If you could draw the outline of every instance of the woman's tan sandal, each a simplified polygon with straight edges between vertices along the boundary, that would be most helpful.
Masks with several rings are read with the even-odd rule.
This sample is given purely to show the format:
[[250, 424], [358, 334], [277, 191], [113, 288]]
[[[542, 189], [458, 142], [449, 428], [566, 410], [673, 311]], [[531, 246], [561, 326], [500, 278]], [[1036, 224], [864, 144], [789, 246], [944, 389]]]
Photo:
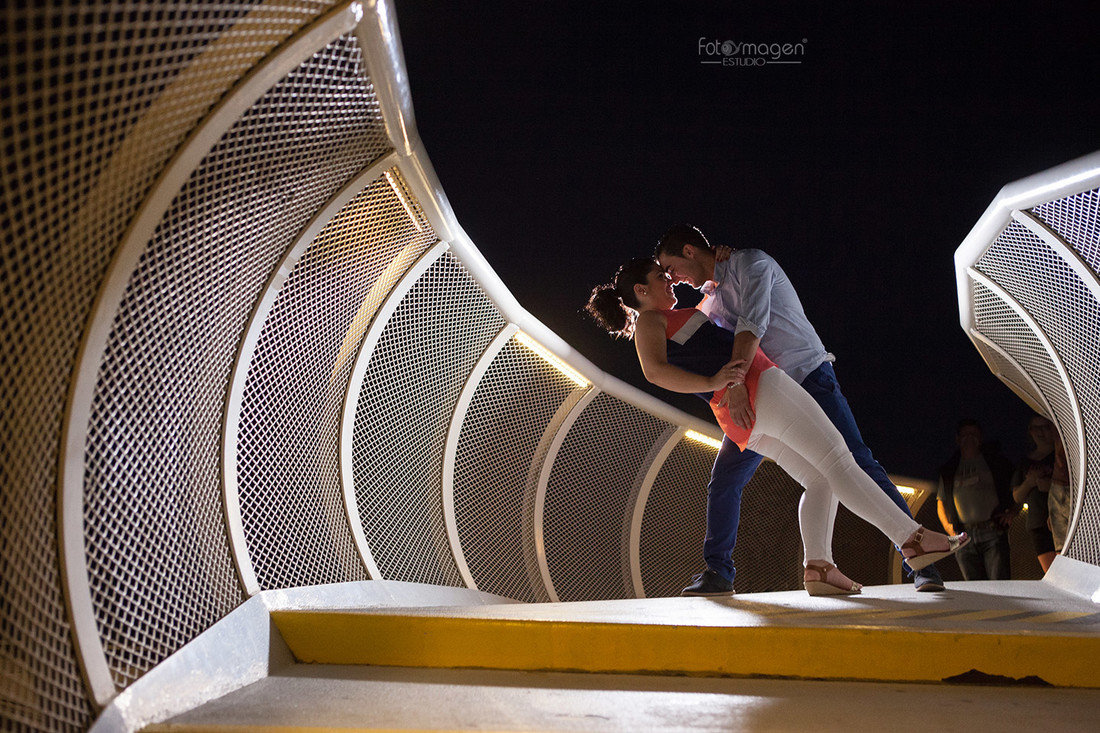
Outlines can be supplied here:
[[[937, 536], [946, 540], [947, 549], [932, 550], [925, 546], [925, 527], [919, 527], [901, 547], [902, 554], [912, 570], [916, 571], [953, 554], [970, 542], [970, 537], [964, 532], [949, 536], [928, 531], [928, 534]], [[928, 537], [930, 541], [937, 537]]]
[[[804, 586], [810, 596], [838, 595], [851, 595], [861, 593], [862, 585], [848, 578], [832, 564], [825, 562], [811, 562], [807, 563], [804, 576]], [[817, 579], [811, 579], [811, 575], [816, 573]]]

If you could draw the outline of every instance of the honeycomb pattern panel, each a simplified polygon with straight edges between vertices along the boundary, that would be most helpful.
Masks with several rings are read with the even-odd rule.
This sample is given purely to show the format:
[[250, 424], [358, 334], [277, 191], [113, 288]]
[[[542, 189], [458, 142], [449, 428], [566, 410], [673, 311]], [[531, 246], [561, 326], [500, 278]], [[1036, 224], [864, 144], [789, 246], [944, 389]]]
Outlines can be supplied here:
[[115, 686], [123, 688], [232, 610], [243, 599], [228, 547], [221, 496], [221, 430], [229, 380], [247, 320], [273, 270], [304, 225], [351, 177], [386, 150], [385, 135], [356, 41], [350, 34], [317, 53], [258, 100], [210, 151], [172, 203], [133, 272], [115, 318], [96, 384], [85, 459], [85, 542], [94, 612]]
[[466, 563], [479, 590], [529, 602], [549, 600], [538, 566], [534, 541], [534, 515], [538, 476], [549, 447], [548, 431], [552, 431], [554, 418], [568, 398], [578, 390], [571, 380], [513, 337], [496, 356], [478, 385], [462, 425], [455, 456], [454, 493], [455, 520]]
[[[1086, 481], [1083, 496], [1074, 498], [1081, 506], [1082, 521], [1065, 549], [1065, 555], [1094, 564], [1100, 564], [1100, 472], [1087, 470], [1088, 466], [1100, 465], [1100, 435], [1096, 433], [1100, 420], [1100, 390], [1094, 346], [1100, 338], [1100, 306], [1087, 286], [1066, 262], [1035, 235], [1017, 222], [1011, 222], [977, 262], [975, 268], [1003, 288], [1034, 320], [1053, 345], [1065, 368], [1078, 402], [1085, 431], [1086, 456], [1080, 456], [1071, 446], [1076, 436], [1067, 436], [1064, 442], [1071, 470], [1075, 472], [1085, 471]], [[1059, 390], [1057, 374], [1041, 373], [1037, 376], [1012, 347], [983, 332], [1021, 363], [1046, 393]], [[1051, 400], [1060, 428], [1068, 431], [1075, 423], [1072, 413]]]
[[370, 357], [356, 406], [353, 443], [354, 489], [363, 530], [373, 557], [384, 579], [464, 586], [450, 547], [442, 507], [442, 461], [450, 420], [467, 379], [481, 355], [506, 323], [484, 291], [457, 259], [448, 251], [426, 271], [408, 292], [386, 324]]
[[563, 602], [634, 597], [628, 556], [630, 527], [635, 500], [655, 446], [671, 427], [668, 423], [602, 392], [588, 404], [577, 418], [564, 439], [552, 466], [546, 490], [543, 525], [546, 560], [558, 598]]
[[[63, 596], [57, 545], [57, 464], [65, 405], [82, 335], [110, 261], [137, 211], [182, 142], [232, 86], [277, 46], [333, 4], [308, 0], [228, 5], [222, 2], [127, 4], [91, 0], [87, 2], [6, 3], [0, 81], [0, 127], [5, 171], [0, 196], [3, 250], [0, 259], [0, 307], [9, 317], [0, 320], [0, 381], [4, 402], [0, 415], [6, 450], [0, 469], [5, 498], [0, 511], [0, 644], [5, 662], [4, 720], [16, 730], [86, 730], [94, 715], [77, 661]], [[253, 13], [263, 14], [264, 23], [252, 23]]]
[[341, 485], [339, 463], [341, 417], [352, 366], [369, 324], [399, 277], [437, 240], [416, 209], [415, 220], [408, 215], [415, 205], [395, 169], [368, 186], [326, 225], [287, 278], [265, 323], [249, 371], [242, 407], [237, 459], [240, 506], [249, 552], [261, 589], [282, 588], [368, 579], [349, 527]]

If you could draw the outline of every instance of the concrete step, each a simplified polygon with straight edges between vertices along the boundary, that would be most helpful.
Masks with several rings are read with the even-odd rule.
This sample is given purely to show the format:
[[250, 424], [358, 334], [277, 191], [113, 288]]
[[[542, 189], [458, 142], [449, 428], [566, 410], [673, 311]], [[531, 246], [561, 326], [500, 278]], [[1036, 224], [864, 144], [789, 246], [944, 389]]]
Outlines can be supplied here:
[[998, 731], [1082, 731], [1095, 729], [1096, 710], [1100, 709], [1100, 691], [1078, 689], [742, 679], [305, 665], [297, 665], [159, 725], [146, 728], [147, 733], [218, 733], [326, 731], [434, 731], [585, 733], [643, 733], [812, 731], [816, 733], [850, 733], [854, 730], [888, 731], [939, 730], [955, 725]]
[[908, 682], [939, 682], [955, 679], [1029, 682], [1064, 687], [1100, 688], [1100, 606], [1039, 581], [955, 583], [944, 593], [918, 594], [908, 585], [868, 587], [858, 596], [812, 598], [803, 592], [755, 594], [722, 599], [684, 598], [376, 610], [272, 611], [272, 618], [297, 660], [308, 663], [424, 668], [782, 678]]

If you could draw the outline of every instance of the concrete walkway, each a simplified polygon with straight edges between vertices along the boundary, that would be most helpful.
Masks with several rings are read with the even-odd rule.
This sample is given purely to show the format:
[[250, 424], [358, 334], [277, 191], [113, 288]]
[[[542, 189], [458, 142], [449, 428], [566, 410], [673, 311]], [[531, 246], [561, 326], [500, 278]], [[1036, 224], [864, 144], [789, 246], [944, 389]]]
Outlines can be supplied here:
[[271, 615], [296, 658], [302, 662], [434, 668], [474, 668], [525, 671], [566, 671], [916, 682], [937, 682], [973, 673], [1065, 687], [1100, 687], [1100, 606], [1039, 581], [955, 583], [944, 593], [918, 594], [908, 585], [868, 587], [858, 596], [813, 598], [801, 591], [747, 595], [721, 599], [671, 598], [548, 604], [514, 604], [460, 608], [306, 611], [276, 611]]
[[1076, 731], [1096, 729], [1100, 703], [1100, 606], [1040, 581], [953, 583], [945, 593], [917, 594], [907, 585], [870, 587], [857, 597], [811, 598], [803, 592], [757, 594], [721, 599], [681, 598], [564, 603], [271, 612], [297, 662], [262, 680], [146, 730], [164, 732], [352, 730], [363, 731], [536, 731], [592, 733], [607, 731], [913, 731], [950, 726], [1008, 731]]

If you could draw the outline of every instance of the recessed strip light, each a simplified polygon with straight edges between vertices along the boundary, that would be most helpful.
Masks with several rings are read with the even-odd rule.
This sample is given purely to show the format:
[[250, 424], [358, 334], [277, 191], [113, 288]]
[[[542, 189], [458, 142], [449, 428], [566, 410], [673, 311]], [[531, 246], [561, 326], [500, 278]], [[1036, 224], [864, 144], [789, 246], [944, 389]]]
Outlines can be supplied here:
[[526, 334], [520, 331], [516, 333], [515, 337], [517, 341], [539, 356], [580, 387], [588, 387], [591, 383], [569, 365]]
[[391, 188], [394, 192], [412, 223], [419, 232], [423, 232], [423, 228], [419, 221], [419, 217], [415, 216], [411, 206], [404, 193], [398, 185], [390, 171], [386, 171], [384, 175]]
[[689, 430], [685, 433], [685, 437], [689, 439], [706, 445], [716, 449], [720, 449], [722, 444], [721, 442], [711, 437], [693, 430]]

